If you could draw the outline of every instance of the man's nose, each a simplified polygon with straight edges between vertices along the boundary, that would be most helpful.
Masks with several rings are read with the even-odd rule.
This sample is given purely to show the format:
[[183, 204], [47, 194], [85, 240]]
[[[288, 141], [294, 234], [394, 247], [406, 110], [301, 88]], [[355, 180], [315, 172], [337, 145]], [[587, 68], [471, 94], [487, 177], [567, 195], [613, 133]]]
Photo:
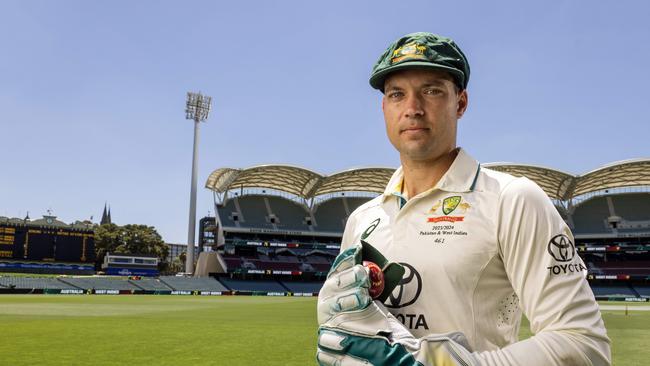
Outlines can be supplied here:
[[407, 97], [406, 102], [406, 107], [405, 116], [411, 118], [424, 115], [424, 111], [422, 107], [422, 103], [421, 96], [416, 94], [412, 94]]

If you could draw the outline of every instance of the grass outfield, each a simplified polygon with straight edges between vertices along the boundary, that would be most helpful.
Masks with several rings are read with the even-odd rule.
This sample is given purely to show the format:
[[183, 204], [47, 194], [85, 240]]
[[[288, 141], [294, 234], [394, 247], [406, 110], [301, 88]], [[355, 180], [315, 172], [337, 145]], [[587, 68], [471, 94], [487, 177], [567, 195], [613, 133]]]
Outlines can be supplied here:
[[[204, 297], [192, 296], [10, 295], [0, 295], [0, 365], [257, 365], [313, 365], [316, 337], [315, 298], [265, 297]], [[650, 351], [645, 347], [650, 337], [650, 311], [630, 311], [627, 317], [623, 311], [603, 311], [604, 319], [613, 342], [614, 366], [643, 365], [650, 357]], [[522, 327], [522, 337], [530, 336], [525, 323]]]

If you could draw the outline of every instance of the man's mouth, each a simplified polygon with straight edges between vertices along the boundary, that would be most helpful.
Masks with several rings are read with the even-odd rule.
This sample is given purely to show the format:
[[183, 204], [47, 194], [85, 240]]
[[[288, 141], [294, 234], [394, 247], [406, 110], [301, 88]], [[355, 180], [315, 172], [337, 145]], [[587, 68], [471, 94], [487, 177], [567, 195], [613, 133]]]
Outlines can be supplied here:
[[400, 133], [414, 133], [423, 132], [429, 130], [429, 128], [423, 127], [409, 127], [401, 130]]

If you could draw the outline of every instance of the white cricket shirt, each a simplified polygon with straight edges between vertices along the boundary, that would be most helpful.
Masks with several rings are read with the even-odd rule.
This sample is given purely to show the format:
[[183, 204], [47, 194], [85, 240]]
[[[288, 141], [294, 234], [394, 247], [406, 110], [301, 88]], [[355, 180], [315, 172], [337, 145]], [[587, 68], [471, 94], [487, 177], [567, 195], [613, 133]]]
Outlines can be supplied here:
[[[342, 242], [342, 250], [363, 239], [378, 249], [391, 261], [402, 263], [406, 268], [406, 275], [386, 303], [392, 313], [418, 337], [433, 333], [460, 331], [464, 333], [477, 356], [487, 365], [610, 365], [610, 345], [597, 303], [585, 278], [586, 266], [576, 253], [572, 234], [546, 194], [532, 181], [483, 168], [461, 148], [452, 165], [435, 187], [407, 200], [401, 197], [402, 169], [396, 170], [383, 194], [359, 207], [348, 219]], [[528, 340], [517, 342], [522, 310], [529, 320], [534, 336]]]

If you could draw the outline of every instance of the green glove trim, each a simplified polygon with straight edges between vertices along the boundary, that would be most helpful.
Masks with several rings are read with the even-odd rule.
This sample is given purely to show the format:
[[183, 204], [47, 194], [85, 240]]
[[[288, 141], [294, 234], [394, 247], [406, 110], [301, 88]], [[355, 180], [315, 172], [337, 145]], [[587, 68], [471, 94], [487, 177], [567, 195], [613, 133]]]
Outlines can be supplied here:
[[366, 360], [372, 365], [378, 366], [382, 365], [401, 366], [425, 366], [414, 358], [412, 354], [407, 351], [404, 346], [398, 343], [390, 345], [386, 338], [377, 337], [379, 338], [363, 337], [321, 328], [319, 331], [319, 337], [324, 333], [334, 333], [344, 338], [340, 343], [340, 349], [332, 349], [325, 346], [319, 342], [319, 347], [328, 352], [339, 354], [346, 354], [361, 359]]
[[362, 264], [362, 253], [358, 245], [356, 245], [347, 249], [342, 252], [337, 256], [332, 264], [328, 273], [328, 276], [334, 272], [338, 271], [340, 266], [342, 262], [347, 260], [351, 257], [354, 257], [353, 264]]

